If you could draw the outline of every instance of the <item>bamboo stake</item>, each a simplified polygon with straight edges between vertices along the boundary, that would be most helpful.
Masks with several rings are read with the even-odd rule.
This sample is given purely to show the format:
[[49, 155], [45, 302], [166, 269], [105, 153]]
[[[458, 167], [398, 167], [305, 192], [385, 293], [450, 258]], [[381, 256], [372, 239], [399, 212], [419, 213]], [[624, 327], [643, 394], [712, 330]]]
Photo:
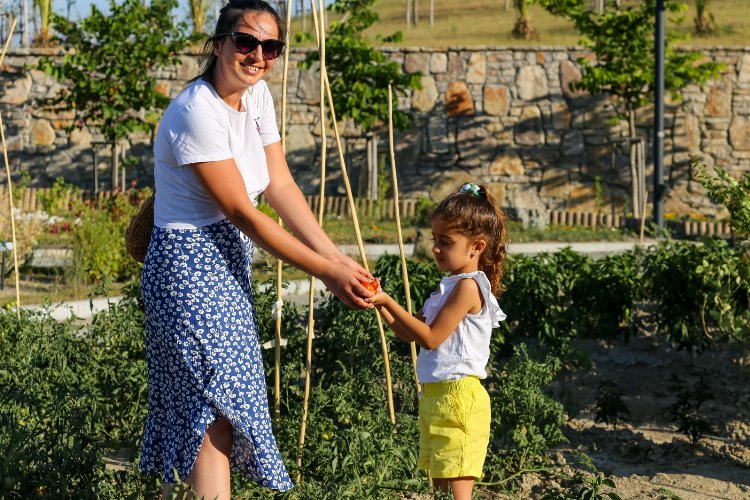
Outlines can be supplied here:
[[[14, 211], [12, 191], [12, 182], [10, 169], [4, 132], [4, 128], [2, 120], [2, 113], [0, 113], [0, 138], [2, 142], [4, 162], [8, 181], [8, 199], [10, 212], [9, 217], [11, 224], [11, 231], [13, 246], [14, 271], [16, 295], [16, 310], [17, 316], [20, 321], [20, 313], [21, 307], [19, 277], [18, 254], [15, 226]], [[0, 65], [1, 65], [10, 43], [16, 23], [17, 19], [14, 18], [1, 54], [0, 55]]]
[[[326, 72], [325, 79], [326, 89], [332, 118], [333, 126], [338, 148], [340, 162], [342, 169], [342, 178], [344, 182], [351, 214], [355, 230], [361, 260], [364, 268], [369, 271], [369, 267], [360, 230], [357, 213], [349, 178], [344, 159], [343, 149], [338, 130], [330, 85]], [[378, 326], [381, 342], [381, 348], [383, 353], [387, 395], [390, 420], [395, 426], [395, 410], [393, 400], [392, 383], [387, 342], [381, 316], [379, 312], [375, 308], [376, 319]]]
[[[279, 424], [281, 413], [281, 336], [283, 305], [283, 260], [277, 259], [276, 273], [277, 275], [277, 291], [274, 360], [275, 365], [274, 422]], [[282, 150], [286, 157], [286, 119], [289, 49], [289, 39], [291, 27], [291, 0], [287, 0], [286, 11], [286, 32], [285, 41], [286, 49], [284, 55], [284, 67], [282, 79], [282, 98], [281, 121], [281, 142]], [[279, 226], [283, 228], [283, 221], [280, 215], [278, 221]]]
[[[394, 194], [394, 211], [397, 228], [401, 264], [404, 282], [405, 296], [407, 312], [412, 315], [412, 306], [407, 266], [404, 248], [400, 216], [398, 183], [395, 156], [395, 151], [393, 127], [392, 85], [388, 84], [388, 120], [391, 169]], [[417, 358], [416, 345], [413, 340], [410, 345], [411, 356], [417, 392], [421, 389], [416, 370]]]
[[[325, 34], [323, 25], [319, 21], [315, 6], [315, 0], [311, 0], [315, 29], [318, 34], [318, 40], [320, 59], [320, 115], [321, 149], [320, 200], [318, 207], [318, 223], [322, 228], [325, 205], [325, 189], [327, 142], [325, 112]], [[312, 346], [314, 335], [314, 307], [315, 277], [311, 275], [309, 281], [309, 290], [308, 301], [309, 307], [307, 344], [305, 366], [305, 384], [303, 406], [303, 413], [298, 444], [296, 481], [301, 482], [302, 458], [307, 422], [309, 403], [309, 397], [311, 381], [312, 351]], [[323, 0], [318, 0], [320, 4], [320, 10], [324, 9]]]

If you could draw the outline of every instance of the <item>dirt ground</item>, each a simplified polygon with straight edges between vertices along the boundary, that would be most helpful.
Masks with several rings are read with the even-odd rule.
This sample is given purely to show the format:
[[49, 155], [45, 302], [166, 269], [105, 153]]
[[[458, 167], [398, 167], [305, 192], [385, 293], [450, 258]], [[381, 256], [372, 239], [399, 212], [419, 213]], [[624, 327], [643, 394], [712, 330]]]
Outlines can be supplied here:
[[[615, 492], [624, 499], [750, 499], [750, 371], [739, 347], [723, 345], [713, 346], [699, 355], [677, 350], [652, 337], [645, 336], [610, 345], [600, 341], [583, 342], [580, 346], [590, 357], [593, 369], [589, 372], [578, 371], [564, 376], [553, 389], [572, 402], [574, 418], [568, 421], [565, 432], [570, 442], [558, 450], [563, 458], [573, 460], [574, 451], [583, 452], [589, 456], [599, 471], [611, 476], [616, 485]], [[694, 445], [672, 420], [669, 409], [677, 400], [674, 376], [683, 381], [682, 387], [695, 389], [702, 375], [710, 398], [701, 405], [700, 412], [715, 429]], [[613, 381], [622, 391], [622, 399], [630, 413], [630, 418], [615, 429], [603, 422], [595, 423], [597, 386], [605, 379]], [[531, 478], [520, 498], [534, 498], [535, 481]]]

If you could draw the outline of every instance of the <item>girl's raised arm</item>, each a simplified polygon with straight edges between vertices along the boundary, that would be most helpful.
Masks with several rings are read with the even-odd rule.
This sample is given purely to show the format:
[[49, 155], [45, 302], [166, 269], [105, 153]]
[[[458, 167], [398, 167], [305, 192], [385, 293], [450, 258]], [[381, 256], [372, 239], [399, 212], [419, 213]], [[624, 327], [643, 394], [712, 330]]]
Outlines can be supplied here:
[[403, 340], [415, 342], [425, 349], [434, 349], [444, 342], [455, 330], [465, 315], [480, 312], [482, 305], [480, 291], [478, 285], [474, 279], [469, 278], [461, 280], [456, 284], [430, 326], [418, 318], [411, 315], [388, 295], [380, 292], [365, 301], [375, 305], [383, 315], [387, 323]]

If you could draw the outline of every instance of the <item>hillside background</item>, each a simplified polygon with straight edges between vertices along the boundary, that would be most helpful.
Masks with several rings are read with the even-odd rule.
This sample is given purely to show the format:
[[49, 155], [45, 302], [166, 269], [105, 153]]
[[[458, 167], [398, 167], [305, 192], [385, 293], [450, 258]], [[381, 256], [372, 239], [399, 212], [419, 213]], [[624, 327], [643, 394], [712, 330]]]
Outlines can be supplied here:
[[[516, 9], [505, 10], [505, 0], [434, 0], [434, 27], [429, 26], [429, 0], [418, 0], [419, 24], [406, 28], [405, 0], [380, 0], [373, 5], [380, 19], [369, 32], [374, 36], [389, 34], [400, 30], [403, 34], [403, 41], [397, 46], [410, 47], [418, 46], [437, 47], [446, 47], [486, 45], [518, 45], [522, 46], [555, 45], [569, 46], [578, 44], [580, 37], [570, 23], [563, 19], [553, 16], [540, 7], [533, 5], [529, 7], [529, 18], [537, 33], [535, 37], [528, 40], [520, 40], [513, 37], [511, 33], [516, 17]], [[709, 3], [709, 11], [713, 14], [718, 30], [714, 35], [701, 37], [692, 36], [693, 20], [696, 12], [694, 0], [689, 0], [687, 10], [681, 14], [683, 21], [680, 26], [672, 19], [668, 25], [684, 35], [691, 35], [689, 40], [678, 43], [685, 46], [739, 46], [750, 45], [750, 0], [715, 0]], [[292, 24], [292, 34], [301, 32], [302, 21], [299, 15]], [[312, 33], [312, 23], [308, 8], [306, 30]], [[639, 0], [622, 0], [622, 6], [638, 4]], [[337, 18], [332, 13], [329, 21]]]

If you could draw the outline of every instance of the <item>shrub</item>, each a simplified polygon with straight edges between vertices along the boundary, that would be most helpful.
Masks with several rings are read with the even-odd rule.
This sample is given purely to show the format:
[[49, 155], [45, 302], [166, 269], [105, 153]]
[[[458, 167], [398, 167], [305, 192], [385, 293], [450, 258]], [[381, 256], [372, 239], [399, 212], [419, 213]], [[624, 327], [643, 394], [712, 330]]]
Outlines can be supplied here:
[[522, 471], [541, 466], [549, 463], [548, 451], [553, 447], [567, 441], [562, 431], [566, 416], [562, 405], [544, 392], [544, 388], [553, 380], [563, 366], [558, 359], [549, 355], [541, 361], [535, 361], [528, 356], [525, 344], [519, 344], [514, 348], [513, 356], [499, 375], [490, 381], [490, 394], [492, 401], [491, 451], [486, 468], [491, 479], [504, 478], [508, 479]]
[[577, 323], [571, 300], [571, 293], [583, 276], [589, 276], [592, 263], [591, 258], [576, 253], [568, 247], [554, 254], [541, 254], [534, 257], [522, 256], [513, 256], [510, 260], [508, 276], [506, 280], [507, 290], [503, 296], [502, 307], [507, 314], [514, 333], [538, 338], [543, 345], [558, 353], [565, 352], [576, 333]]
[[645, 295], [639, 254], [634, 251], [620, 254], [609, 255], [580, 268], [581, 272], [570, 292], [570, 300], [577, 332], [596, 338], [607, 337], [623, 332], [628, 335], [635, 330], [635, 311], [638, 303]]
[[107, 284], [113, 281], [123, 281], [136, 274], [140, 268], [139, 264], [128, 256], [125, 247], [124, 234], [131, 217], [138, 208], [130, 203], [127, 195], [121, 194], [109, 200], [107, 207], [103, 210], [88, 209], [82, 214], [80, 224], [76, 226], [73, 232], [73, 268], [71, 272], [72, 278], [85, 284]]
[[146, 379], [144, 354], [137, 344], [143, 344], [142, 318], [134, 301], [125, 300], [108, 312], [98, 315], [87, 333], [73, 321], [57, 322], [45, 314], [22, 311], [20, 320], [13, 311], [0, 313], [0, 446], [4, 451], [0, 456], [0, 495], [4, 498], [23, 498], [46, 495], [57, 498], [122, 498], [127, 495], [154, 497], [159, 486], [154, 479], [133, 472], [106, 469], [104, 457], [113, 450], [127, 450], [132, 459], [143, 427]]
[[665, 242], [646, 252], [644, 262], [644, 277], [654, 309], [653, 317], [659, 332], [665, 334], [668, 340], [680, 347], [701, 351], [713, 340], [712, 332], [719, 332], [720, 323], [715, 321], [727, 307], [738, 312], [746, 311], [749, 286], [747, 269], [742, 270], [746, 257], [723, 241], [706, 239], [701, 245]]

